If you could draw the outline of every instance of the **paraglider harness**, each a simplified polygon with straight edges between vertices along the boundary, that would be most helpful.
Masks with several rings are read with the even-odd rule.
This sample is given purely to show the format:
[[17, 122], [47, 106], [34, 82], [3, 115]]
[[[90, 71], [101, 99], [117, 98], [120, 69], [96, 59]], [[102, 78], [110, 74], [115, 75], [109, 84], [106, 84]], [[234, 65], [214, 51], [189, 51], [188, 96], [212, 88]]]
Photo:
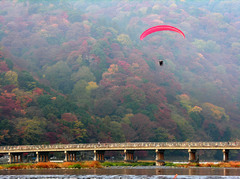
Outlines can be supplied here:
[[163, 60], [160, 60], [159, 63], [160, 66], [163, 66]]

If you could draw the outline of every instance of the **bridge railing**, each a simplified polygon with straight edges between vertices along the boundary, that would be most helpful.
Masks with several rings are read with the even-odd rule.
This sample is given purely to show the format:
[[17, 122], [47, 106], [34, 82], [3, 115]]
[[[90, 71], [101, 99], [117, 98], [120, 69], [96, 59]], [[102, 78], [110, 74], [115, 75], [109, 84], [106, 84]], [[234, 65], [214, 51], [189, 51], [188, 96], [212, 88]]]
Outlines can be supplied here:
[[171, 147], [225, 147], [230, 146], [228, 147], [235, 146], [240, 146], [240, 142], [127, 142], [125, 143], [99, 143], [79, 144], [63, 144], [43, 145], [29, 145], [9, 146], [0, 146], [0, 151], [6, 151], [27, 150], [37, 150], [62, 149], [66, 150], [71, 149], [93, 149], [110, 148], [108, 149], [115, 148], [147, 148], [152, 147], [150, 148]]

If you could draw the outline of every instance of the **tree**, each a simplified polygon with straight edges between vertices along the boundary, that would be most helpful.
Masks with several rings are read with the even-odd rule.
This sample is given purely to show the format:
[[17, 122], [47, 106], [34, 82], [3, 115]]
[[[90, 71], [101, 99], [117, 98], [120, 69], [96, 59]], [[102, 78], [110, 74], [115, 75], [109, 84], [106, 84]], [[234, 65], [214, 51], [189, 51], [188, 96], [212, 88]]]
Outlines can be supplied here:
[[9, 69], [5, 61], [0, 61], [0, 73], [9, 71]]
[[225, 109], [221, 107], [214, 105], [210, 103], [204, 103], [202, 106], [202, 113], [205, 119], [211, 119], [219, 121], [227, 121], [229, 120], [229, 116], [225, 113]]
[[23, 71], [19, 73], [18, 76], [19, 87], [28, 91], [29, 91], [35, 88], [37, 84], [36, 80], [34, 80], [34, 79], [30, 73], [26, 71]]
[[72, 85], [71, 76], [71, 70], [67, 64], [65, 63], [67, 62], [59, 61], [54, 65], [50, 67], [47, 67], [45, 72], [46, 76], [46, 78], [50, 81], [52, 86], [57, 89], [63, 92], [64, 93], [70, 93], [72, 89], [73, 83]]
[[96, 101], [94, 105], [94, 110], [95, 114], [97, 114], [99, 116], [104, 117], [104, 116], [113, 114], [117, 107], [117, 103], [109, 97], [104, 97], [102, 98], [101, 98], [97, 100]]
[[210, 140], [215, 141], [220, 141], [221, 139], [220, 131], [219, 130], [217, 126], [213, 123], [208, 123], [207, 125], [207, 123], [203, 126], [205, 126], [205, 131], [210, 138]]
[[1, 93], [0, 100], [0, 111], [1, 115], [6, 117], [7, 118], [13, 117], [16, 114], [20, 112], [21, 108], [20, 104], [18, 103], [16, 99], [16, 95], [14, 93], [10, 93], [6, 91], [5, 91]]
[[117, 38], [118, 41], [124, 46], [130, 47], [131, 45], [131, 41], [128, 35], [126, 34], [120, 34]]
[[136, 141], [140, 141], [142, 142], [147, 141], [145, 142], [149, 141], [149, 139], [153, 137], [154, 133], [153, 128], [153, 124], [146, 115], [144, 115], [139, 113], [135, 115], [131, 118], [131, 127], [133, 128], [136, 133]]
[[43, 118], [34, 117], [33, 119], [25, 118], [16, 118], [15, 123], [16, 121], [16, 127], [18, 130], [18, 132], [17, 132], [20, 137], [21, 141], [22, 140], [21, 144], [30, 145], [39, 144], [44, 142], [44, 137], [46, 125], [46, 120], [47, 119]]
[[7, 71], [9, 72], [6, 72], [5, 76], [5, 80], [7, 84], [12, 84], [17, 86], [18, 84], [18, 74], [16, 72], [12, 71]]
[[168, 142], [170, 139], [170, 134], [169, 134], [167, 129], [161, 127], [157, 127], [159, 128], [154, 129], [154, 135], [150, 140], [153, 142]]
[[73, 82], [77, 82], [81, 80], [83, 80], [87, 82], [94, 81], [96, 80], [95, 77], [88, 67], [84, 66], [80, 68], [79, 68], [78, 72], [74, 73], [73, 73], [71, 78]]

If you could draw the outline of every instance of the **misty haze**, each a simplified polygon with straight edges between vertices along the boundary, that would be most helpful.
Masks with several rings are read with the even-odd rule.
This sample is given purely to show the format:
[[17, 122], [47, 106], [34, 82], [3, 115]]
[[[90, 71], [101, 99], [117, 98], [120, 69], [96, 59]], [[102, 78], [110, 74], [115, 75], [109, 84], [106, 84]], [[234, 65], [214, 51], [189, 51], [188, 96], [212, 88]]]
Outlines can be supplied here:
[[[158, 0], [121, 0], [53, 0], [0, 0], [0, 7], [0, 145], [19, 145], [85, 143], [144, 142], [225, 141], [238, 141], [240, 134], [240, 45], [240, 1], [236, 0]], [[181, 34], [170, 31], [161, 31], [150, 34], [140, 41], [140, 36], [147, 29], [158, 25], [169, 25], [178, 28], [185, 34], [185, 39]], [[236, 159], [240, 159], [238, 152], [234, 152], [230, 155]], [[212, 151], [207, 155], [214, 156], [218, 151]]]

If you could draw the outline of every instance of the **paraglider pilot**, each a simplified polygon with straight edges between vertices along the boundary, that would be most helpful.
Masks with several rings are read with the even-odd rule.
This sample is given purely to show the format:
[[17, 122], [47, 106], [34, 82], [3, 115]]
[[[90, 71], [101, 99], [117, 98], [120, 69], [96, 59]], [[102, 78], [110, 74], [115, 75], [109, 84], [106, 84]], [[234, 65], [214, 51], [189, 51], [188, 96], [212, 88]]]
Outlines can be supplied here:
[[163, 60], [160, 60], [159, 63], [160, 66], [163, 66]]

